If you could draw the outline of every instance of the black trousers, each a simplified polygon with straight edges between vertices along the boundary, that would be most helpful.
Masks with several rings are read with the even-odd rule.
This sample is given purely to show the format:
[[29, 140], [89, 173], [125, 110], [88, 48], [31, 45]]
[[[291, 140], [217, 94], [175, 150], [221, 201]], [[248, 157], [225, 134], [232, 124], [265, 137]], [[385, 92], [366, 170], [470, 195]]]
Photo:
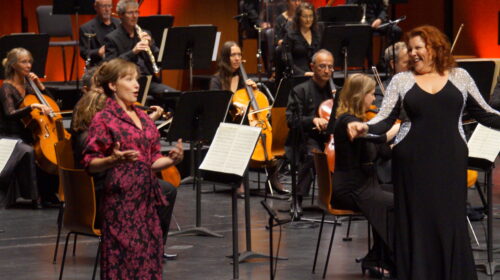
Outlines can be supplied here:
[[5, 204], [8, 205], [15, 203], [16, 199], [20, 197], [27, 199], [36, 200], [39, 196], [39, 191], [37, 181], [37, 173], [35, 167], [35, 162], [34, 151], [31, 145], [26, 144], [19, 140], [14, 149], [2, 172], [0, 174], [0, 180], [2, 183], [1, 190], [5, 189], [6, 193]]
[[167, 239], [168, 235], [173, 211], [176, 199], [177, 189], [169, 183], [165, 181], [159, 180], [162, 192], [167, 198], [168, 204], [167, 206], [163, 206], [158, 208], [158, 213], [163, 234], [163, 243], [165, 246]]

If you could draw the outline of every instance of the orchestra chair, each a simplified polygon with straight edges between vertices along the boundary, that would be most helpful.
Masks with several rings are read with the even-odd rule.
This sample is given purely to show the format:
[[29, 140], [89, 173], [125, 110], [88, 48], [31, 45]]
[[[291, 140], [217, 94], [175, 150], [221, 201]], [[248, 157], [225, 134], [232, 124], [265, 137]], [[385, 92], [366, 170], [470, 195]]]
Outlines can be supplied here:
[[274, 70], [274, 56], [275, 52], [274, 37], [274, 28], [268, 28], [263, 30], [262, 43], [263, 62], [265, 70], [268, 76], [270, 77]]
[[333, 194], [332, 187], [331, 174], [329, 170], [326, 154], [321, 151], [313, 151], [314, 164], [316, 171], [318, 189], [317, 204], [322, 211], [322, 215], [319, 233], [316, 248], [312, 272], [314, 275], [316, 266], [318, 253], [321, 239], [324, 222], [326, 214], [332, 215], [334, 219], [333, 228], [330, 241], [322, 278], [325, 278], [329, 262], [330, 255], [337, 225], [338, 223], [338, 219], [342, 217], [347, 217], [351, 218], [355, 216], [363, 216], [362, 212], [350, 211], [352, 210], [336, 209], [331, 203], [331, 199]]
[[[75, 167], [73, 154], [71, 142], [70, 140], [61, 140], [55, 144], [56, 159], [58, 167], [61, 167], [73, 169]], [[58, 194], [58, 198], [60, 202], [57, 221], [58, 231], [56, 240], [56, 244], [53, 256], [53, 264], [57, 263], [56, 262], [62, 226], [62, 221], [64, 210], [64, 204], [65, 200], [64, 193], [62, 177], [59, 170], [59, 179]]]
[[87, 174], [86, 170], [80, 169], [72, 169], [59, 166], [59, 175], [62, 181], [65, 197], [65, 207], [63, 217], [63, 227], [69, 231], [66, 238], [59, 279], [62, 279], [64, 268], [68, 244], [71, 234], [89, 236], [98, 238], [99, 240], [94, 266], [92, 279], [95, 279], [96, 270], [100, 252], [101, 234], [100, 230], [95, 228], [96, 208], [96, 202], [93, 178]]
[[63, 60], [64, 82], [68, 81], [67, 77], [66, 62], [65, 47], [73, 47], [73, 53], [71, 65], [71, 70], [69, 78], [71, 80], [73, 75], [74, 65], [76, 60], [76, 56], [78, 41], [73, 38], [72, 24], [70, 15], [52, 15], [52, 5], [46, 5], [42, 6], [38, 6], [36, 10], [39, 32], [47, 34], [51, 37], [60, 38], [70, 38], [70, 40], [58, 41], [49, 41], [49, 47], [61, 47]]

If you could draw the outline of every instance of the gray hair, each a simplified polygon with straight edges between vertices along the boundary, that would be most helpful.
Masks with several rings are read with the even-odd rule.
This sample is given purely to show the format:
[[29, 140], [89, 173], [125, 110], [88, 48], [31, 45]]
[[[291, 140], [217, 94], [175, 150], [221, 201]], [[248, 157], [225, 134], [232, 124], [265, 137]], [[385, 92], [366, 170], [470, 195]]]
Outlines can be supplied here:
[[318, 55], [323, 54], [324, 54], [328, 55], [332, 57], [333, 60], [334, 58], [331, 52], [325, 49], [321, 49], [319, 50], [315, 53], [314, 54], [312, 57], [311, 62], [314, 64]]
[[139, 6], [137, 2], [134, 0], [120, 0], [117, 5], [116, 10], [119, 15], [123, 15], [125, 13], [128, 6], [132, 6], [135, 8]]
[[398, 61], [400, 52], [404, 50], [407, 50], [407, 47], [405, 43], [400, 41], [394, 44], [395, 55], [393, 57], [393, 47], [392, 45], [386, 48], [384, 52], [384, 59], [387, 63], [395, 57], [395, 59], [394, 63], [397, 63]]

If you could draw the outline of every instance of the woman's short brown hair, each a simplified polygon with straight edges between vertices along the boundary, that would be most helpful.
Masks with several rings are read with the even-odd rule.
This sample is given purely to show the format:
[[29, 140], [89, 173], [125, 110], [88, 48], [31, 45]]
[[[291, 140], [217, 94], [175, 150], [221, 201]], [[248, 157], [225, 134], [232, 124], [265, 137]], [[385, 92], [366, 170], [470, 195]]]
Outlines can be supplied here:
[[[410, 53], [409, 42], [412, 37], [420, 36], [426, 45], [426, 49], [431, 53], [435, 69], [438, 73], [442, 75], [445, 71], [450, 69], [456, 66], [455, 60], [451, 54], [451, 49], [449, 41], [445, 34], [443, 34], [440, 30], [433, 26], [428, 25], [424, 25], [415, 28], [406, 33], [404, 39], [405, 42], [408, 47], [408, 53]], [[414, 71], [414, 62], [410, 58], [409, 68]]]
[[104, 90], [104, 94], [105, 94], [109, 97], [113, 97], [113, 91], [109, 87], [109, 83], [115, 83], [119, 79], [127, 75], [128, 74], [136, 72], [138, 74], [140, 73], [137, 66], [133, 63], [120, 58], [116, 58], [109, 61], [103, 63], [97, 70], [95, 74], [94, 82], [96, 87], [100, 87]]

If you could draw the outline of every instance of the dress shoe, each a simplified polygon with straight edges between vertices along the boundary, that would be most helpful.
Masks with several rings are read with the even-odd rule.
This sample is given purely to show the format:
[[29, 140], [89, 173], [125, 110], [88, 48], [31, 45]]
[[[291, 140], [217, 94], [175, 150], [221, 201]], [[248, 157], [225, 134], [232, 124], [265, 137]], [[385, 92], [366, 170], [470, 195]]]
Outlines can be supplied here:
[[164, 253], [163, 255], [163, 259], [168, 260], [166, 261], [176, 260], [178, 256], [178, 254], [172, 254]]

